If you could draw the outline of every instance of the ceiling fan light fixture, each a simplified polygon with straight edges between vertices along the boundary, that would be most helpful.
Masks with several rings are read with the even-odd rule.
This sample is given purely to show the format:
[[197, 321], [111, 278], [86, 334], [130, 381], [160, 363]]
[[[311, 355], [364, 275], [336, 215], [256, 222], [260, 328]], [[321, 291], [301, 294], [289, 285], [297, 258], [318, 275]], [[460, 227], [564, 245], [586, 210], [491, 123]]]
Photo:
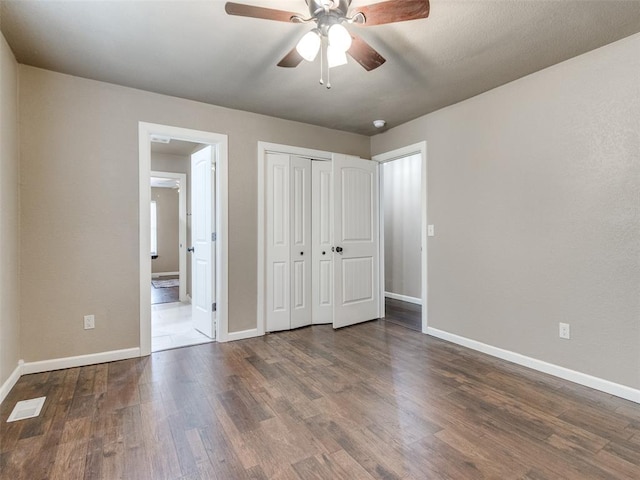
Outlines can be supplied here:
[[306, 33], [300, 40], [296, 46], [297, 52], [306, 60], [311, 62], [315, 59], [320, 49], [321, 45], [321, 38], [317, 30], [315, 29]]
[[327, 33], [328, 37], [330, 46], [345, 52], [351, 48], [352, 38], [347, 29], [341, 23], [337, 23], [330, 26]]
[[347, 59], [346, 52], [342, 50], [331, 45], [327, 46], [327, 63], [329, 68], [331, 68], [347, 64]]

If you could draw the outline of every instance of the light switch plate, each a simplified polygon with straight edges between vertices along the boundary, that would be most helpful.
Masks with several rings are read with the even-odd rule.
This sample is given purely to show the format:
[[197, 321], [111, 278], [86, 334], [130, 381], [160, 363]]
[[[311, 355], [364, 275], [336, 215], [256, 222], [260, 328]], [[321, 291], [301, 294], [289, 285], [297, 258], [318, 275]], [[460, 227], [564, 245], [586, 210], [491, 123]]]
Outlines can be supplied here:
[[428, 226], [428, 230], [427, 232], [428, 236], [432, 237], [435, 236], [435, 228], [433, 224], [429, 225]]

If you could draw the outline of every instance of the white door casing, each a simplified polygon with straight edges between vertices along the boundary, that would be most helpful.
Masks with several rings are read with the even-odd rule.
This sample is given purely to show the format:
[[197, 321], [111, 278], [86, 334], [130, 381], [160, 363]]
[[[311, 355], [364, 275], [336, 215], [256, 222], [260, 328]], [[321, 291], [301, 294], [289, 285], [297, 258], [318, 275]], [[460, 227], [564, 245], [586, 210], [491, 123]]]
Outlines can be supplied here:
[[333, 229], [335, 250], [333, 254], [334, 276], [334, 298], [333, 321], [334, 329], [377, 318], [379, 318], [379, 227], [378, 166], [376, 162], [335, 153], [332, 159], [333, 173], [334, 225]]
[[332, 193], [332, 163], [328, 161], [312, 161], [312, 303], [312, 324], [322, 324], [333, 323], [333, 256], [331, 251], [332, 241], [333, 202]]
[[290, 329], [290, 307], [291, 303], [290, 296], [291, 291], [290, 284], [290, 242], [291, 238], [289, 217], [291, 213], [290, 199], [290, 165], [289, 156], [284, 154], [268, 153], [266, 157], [266, 272], [266, 297], [265, 328], [266, 332]]
[[213, 262], [214, 254], [212, 211], [212, 182], [213, 150], [210, 145], [191, 155], [191, 172], [192, 178], [191, 203], [192, 252], [192, 319], [194, 327], [201, 332], [211, 338], [215, 337], [213, 310], [214, 270]]
[[312, 278], [311, 271], [312, 262], [311, 247], [311, 203], [312, 199], [311, 192], [311, 160], [299, 157], [290, 157], [290, 164], [290, 228], [291, 240], [290, 244], [291, 272], [291, 293], [290, 328], [297, 328], [311, 324], [312, 308], [311, 282]]

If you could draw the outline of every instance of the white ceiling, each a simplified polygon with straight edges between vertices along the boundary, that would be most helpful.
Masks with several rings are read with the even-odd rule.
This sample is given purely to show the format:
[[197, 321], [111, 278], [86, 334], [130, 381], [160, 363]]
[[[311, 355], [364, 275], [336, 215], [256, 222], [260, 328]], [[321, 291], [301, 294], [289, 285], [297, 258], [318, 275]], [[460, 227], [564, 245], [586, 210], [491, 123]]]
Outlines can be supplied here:
[[[369, 135], [377, 133], [371, 122], [381, 117], [392, 127], [598, 47], [640, 31], [640, 0], [432, 0], [429, 19], [369, 27], [349, 26], [388, 60], [379, 68], [368, 73], [355, 62], [331, 70], [333, 89], [327, 90], [318, 84], [319, 64], [305, 62], [295, 69], [276, 68], [276, 64], [311, 26], [225, 15], [223, 0], [200, 1], [44, 1], [2, 0], [0, 26], [19, 62], [64, 73], [209, 103]], [[242, 3], [294, 11], [307, 16], [305, 0], [236, 0]], [[367, 0], [354, 0], [351, 8], [372, 3]]]

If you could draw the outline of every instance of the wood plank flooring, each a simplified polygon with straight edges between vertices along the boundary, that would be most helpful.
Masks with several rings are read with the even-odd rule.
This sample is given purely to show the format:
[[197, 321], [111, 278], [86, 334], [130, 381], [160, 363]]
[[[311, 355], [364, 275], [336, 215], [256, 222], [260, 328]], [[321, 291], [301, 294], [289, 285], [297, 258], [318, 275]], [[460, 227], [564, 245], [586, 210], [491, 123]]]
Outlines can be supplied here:
[[[317, 326], [224, 344], [215, 343], [155, 353], [150, 357], [23, 376], [0, 408], [0, 478], [13, 480], [62, 479], [387, 479], [640, 479], [640, 405], [507, 363], [381, 320], [334, 331], [330, 326]], [[4, 423], [16, 401], [44, 395], [48, 397], [40, 418]]]
[[421, 305], [411, 303], [390, 298], [385, 298], [385, 321], [397, 324], [418, 332], [422, 332], [422, 322], [421, 315], [422, 309]]

